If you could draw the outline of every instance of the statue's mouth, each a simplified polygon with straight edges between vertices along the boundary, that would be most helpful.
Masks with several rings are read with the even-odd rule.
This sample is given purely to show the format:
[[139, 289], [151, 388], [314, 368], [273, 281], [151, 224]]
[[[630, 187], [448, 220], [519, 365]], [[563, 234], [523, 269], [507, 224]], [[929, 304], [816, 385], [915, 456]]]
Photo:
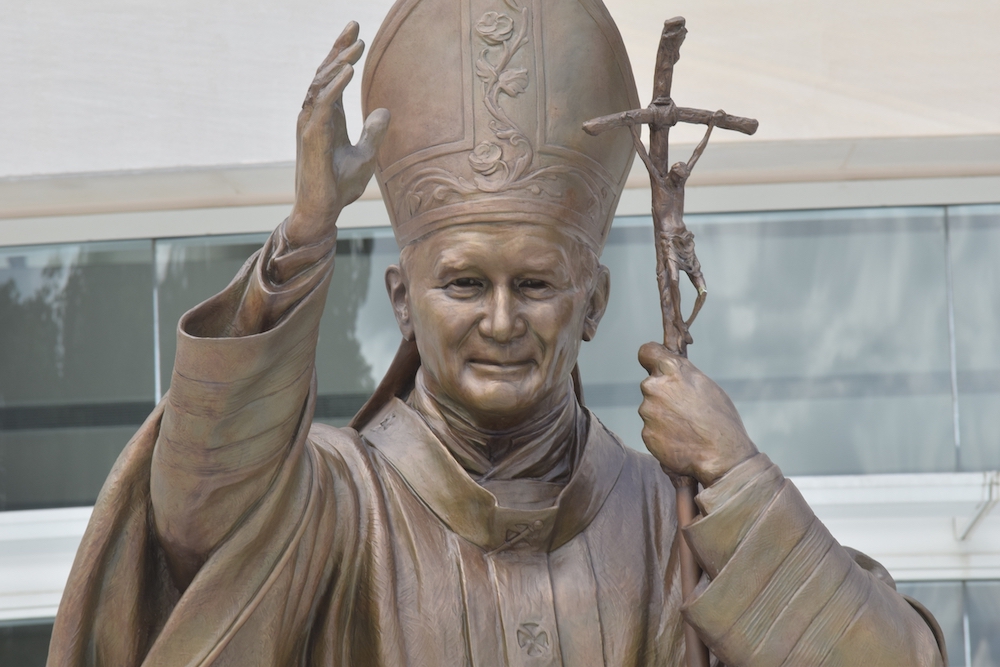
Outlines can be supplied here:
[[483, 370], [495, 372], [512, 371], [519, 371], [524, 370], [533, 365], [534, 361], [530, 359], [520, 360], [500, 360], [475, 358], [477, 359], [470, 359], [468, 363], [472, 366]]

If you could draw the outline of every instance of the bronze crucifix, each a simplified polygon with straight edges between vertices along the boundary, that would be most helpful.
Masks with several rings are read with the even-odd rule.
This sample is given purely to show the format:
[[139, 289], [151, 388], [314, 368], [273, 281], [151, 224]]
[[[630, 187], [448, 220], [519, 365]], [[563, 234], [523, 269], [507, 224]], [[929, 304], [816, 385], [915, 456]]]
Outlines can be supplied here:
[[[715, 112], [677, 106], [671, 98], [673, 69], [679, 58], [679, 51], [687, 32], [684, 18], [676, 17], [665, 22], [658, 50], [654, 79], [653, 99], [648, 107], [593, 119], [584, 124], [584, 130], [593, 135], [618, 127], [629, 126], [637, 153], [649, 171], [652, 193], [652, 208], [656, 254], [656, 273], [659, 287], [665, 348], [676, 354], [686, 357], [688, 344], [693, 343], [689, 330], [707, 295], [706, 285], [695, 250], [693, 234], [686, 228], [683, 218], [685, 184], [693, 168], [705, 149], [714, 127], [738, 131], [750, 135], [756, 132], [759, 123], [753, 119], [731, 116], [720, 110]], [[688, 161], [676, 163], [668, 168], [669, 129], [679, 122], [706, 124], [707, 130]], [[673, 477], [677, 490], [677, 511], [679, 528], [689, 525], [696, 515], [694, 499], [698, 485], [694, 479]], [[701, 575], [700, 568], [686, 541], [679, 542], [684, 599], [689, 599]], [[709, 667], [709, 653], [691, 626], [685, 626], [687, 667]], [[685, 272], [698, 292], [690, 317], [684, 317], [681, 311], [679, 277], [681, 271]], [[650, 128], [649, 150], [641, 143], [640, 126], [647, 123]]]

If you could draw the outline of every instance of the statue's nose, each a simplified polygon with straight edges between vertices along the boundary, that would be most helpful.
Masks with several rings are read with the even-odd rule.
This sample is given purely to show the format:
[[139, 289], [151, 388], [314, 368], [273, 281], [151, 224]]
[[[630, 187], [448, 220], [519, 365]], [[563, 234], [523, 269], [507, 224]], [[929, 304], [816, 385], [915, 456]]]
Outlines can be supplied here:
[[485, 315], [480, 321], [480, 331], [482, 335], [501, 344], [506, 344], [524, 334], [527, 329], [527, 324], [519, 308], [518, 303], [509, 290], [504, 288], [498, 288], [493, 290], [492, 298], [487, 301]]

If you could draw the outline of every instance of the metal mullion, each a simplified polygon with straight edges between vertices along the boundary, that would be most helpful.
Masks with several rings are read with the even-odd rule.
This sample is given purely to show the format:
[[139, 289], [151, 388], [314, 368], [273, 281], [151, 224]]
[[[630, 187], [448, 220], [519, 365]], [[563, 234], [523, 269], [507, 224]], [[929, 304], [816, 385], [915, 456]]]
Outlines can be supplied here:
[[950, 207], [945, 206], [944, 211], [944, 246], [945, 262], [946, 302], [948, 323], [950, 376], [952, 400], [953, 436], [955, 452], [955, 472], [961, 471], [961, 442], [959, 397], [957, 363], [957, 352], [954, 299], [953, 265], [952, 260], [950, 230]]
[[158, 286], [158, 272], [157, 239], [150, 239], [152, 259], [151, 265], [152, 275], [153, 327], [153, 348], [154, 378], [155, 389], [154, 394], [154, 403], [159, 404], [161, 397], [162, 386], [161, 361], [160, 316]]

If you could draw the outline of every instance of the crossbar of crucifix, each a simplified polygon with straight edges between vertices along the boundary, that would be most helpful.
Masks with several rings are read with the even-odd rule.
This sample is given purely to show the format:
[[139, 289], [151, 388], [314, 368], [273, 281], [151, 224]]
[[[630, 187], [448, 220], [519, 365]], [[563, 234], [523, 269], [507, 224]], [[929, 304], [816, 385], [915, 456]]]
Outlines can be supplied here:
[[[593, 136], [614, 128], [629, 127], [638, 154], [649, 172], [652, 191], [652, 207], [657, 264], [656, 271], [660, 295], [665, 348], [681, 356], [687, 356], [687, 345], [693, 342], [689, 332], [690, 327], [705, 301], [707, 288], [695, 250], [693, 236], [684, 223], [684, 187], [694, 166], [704, 151], [714, 127], [753, 135], [759, 126], [757, 120], [711, 111], [676, 106], [671, 97], [673, 72], [687, 31], [684, 18], [678, 17], [665, 21], [658, 50], [654, 81], [653, 100], [647, 108], [627, 111], [590, 120], [584, 124], [584, 130]], [[669, 167], [669, 129], [680, 122], [708, 125], [705, 134], [687, 162], [679, 162]], [[690, 524], [697, 515], [694, 499], [698, 483], [693, 479], [671, 475], [676, 487], [678, 524], [682, 528]], [[681, 538], [678, 546], [682, 573], [682, 592], [685, 600], [689, 600], [701, 576], [701, 569], [685, 539]], [[684, 629], [687, 667], [709, 667], [709, 652], [692, 626], [686, 624]], [[684, 317], [681, 310], [679, 280], [680, 271], [686, 273], [698, 293], [690, 316]], [[642, 124], [650, 127], [649, 150], [642, 144], [640, 130]]]

